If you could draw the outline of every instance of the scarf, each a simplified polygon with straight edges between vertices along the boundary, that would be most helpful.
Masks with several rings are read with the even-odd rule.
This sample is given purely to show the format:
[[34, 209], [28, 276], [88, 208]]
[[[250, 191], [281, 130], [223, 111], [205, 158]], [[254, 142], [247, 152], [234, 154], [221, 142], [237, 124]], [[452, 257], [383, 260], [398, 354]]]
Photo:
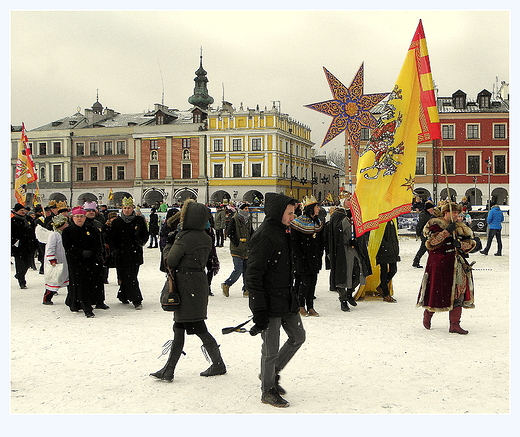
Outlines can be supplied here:
[[134, 219], [136, 216], [135, 211], [133, 211], [132, 214], [127, 216], [128, 215], [121, 214], [120, 218], [121, 217], [125, 223], [131, 223]]

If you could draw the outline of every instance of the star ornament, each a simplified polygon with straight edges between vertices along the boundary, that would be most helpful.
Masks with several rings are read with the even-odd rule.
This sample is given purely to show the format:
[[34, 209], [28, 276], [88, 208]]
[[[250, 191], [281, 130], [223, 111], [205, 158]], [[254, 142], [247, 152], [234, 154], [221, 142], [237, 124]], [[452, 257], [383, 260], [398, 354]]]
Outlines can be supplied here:
[[409, 190], [413, 192], [414, 187], [415, 183], [415, 177], [412, 177], [411, 173], [407, 179], [405, 176], [405, 183], [400, 186], [405, 187], [406, 187], [407, 192]]
[[346, 130], [349, 136], [351, 143], [357, 151], [359, 149], [361, 130], [363, 128], [372, 129], [376, 127], [377, 121], [370, 111], [373, 107], [386, 97], [390, 93], [371, 94], [363, 95], [363, 82], [364, 64], [362, 64], [348, 89], [331, 73], [324, 66], [323, 68], [334, 99], [304, 106], [333, 117], [333, 121], [331, 123], [321, 146], [322, 147], [342, 132]]

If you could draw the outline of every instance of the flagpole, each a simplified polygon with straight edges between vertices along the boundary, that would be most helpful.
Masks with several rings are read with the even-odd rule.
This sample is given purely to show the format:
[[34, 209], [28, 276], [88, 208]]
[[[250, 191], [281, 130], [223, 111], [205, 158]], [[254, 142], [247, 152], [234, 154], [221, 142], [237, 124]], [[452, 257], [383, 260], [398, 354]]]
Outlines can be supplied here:
[[[444, 165], [444, 168], [445, 180], [447, 191], [449, 210], [450, 208], [451, 221], [454, 222], [453, 215], [450, 187], [449, 187], [447, 170], [446, 157], [444, 151], [442, 135], [439, 139], [441, 152], [442, 163], [443, 161]], [[453, 235], [455, 239], [455, 231], [453, 231]]]

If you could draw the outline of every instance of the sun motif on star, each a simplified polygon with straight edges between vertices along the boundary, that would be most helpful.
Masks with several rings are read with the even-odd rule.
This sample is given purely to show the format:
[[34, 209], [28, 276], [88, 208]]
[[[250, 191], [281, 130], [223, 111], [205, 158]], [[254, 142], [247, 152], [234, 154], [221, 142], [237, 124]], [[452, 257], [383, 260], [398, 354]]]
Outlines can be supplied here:
[[321, 146], [322, 147], [342, 132], [346, 130], [349, 136], [350, 141], [357, 152], [359, 149], [361, 130], [363, 128], [372, 129], [376, 127], [377, 121], [370, 111], [373, 107], [386, 97], [390, 93], [371, 94], [363, 95], [363, 81], [364, 65], [362, 64], [348, 89], [331, 73], [324, 66], [323, 68], [334, 99], [304, 106], [328, 115], [334, 117], [331, 123]]
[[412, 177], [410, 174], [408, 178], [405, 177], [405, 183], [400, 185], [403, 187], [406, 187], [407, 192], [408, 190], [413, 191], [413, 190], [415, 183], [415, 177]]

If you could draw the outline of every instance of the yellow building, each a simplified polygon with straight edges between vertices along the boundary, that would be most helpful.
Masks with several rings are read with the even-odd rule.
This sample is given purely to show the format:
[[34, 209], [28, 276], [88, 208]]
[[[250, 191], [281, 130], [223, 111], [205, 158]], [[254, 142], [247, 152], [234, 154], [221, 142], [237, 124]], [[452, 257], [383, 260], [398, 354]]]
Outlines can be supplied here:
[[209, 202], [216, 203], [224, 200], [253, 202], [255, 197], [262, 202], [266, 192], [282, 193], [300, 199], [312, 193], [312, 158], [311, 149], [314, 144], [310, 139], [311, 129], [281, 112], [275, 104], [270, 110], [253, 109], [240, 107], [237, 111], [229, 102], [224, 101], [222, 107], [208, 112], [207, 151], [207, 169]]

